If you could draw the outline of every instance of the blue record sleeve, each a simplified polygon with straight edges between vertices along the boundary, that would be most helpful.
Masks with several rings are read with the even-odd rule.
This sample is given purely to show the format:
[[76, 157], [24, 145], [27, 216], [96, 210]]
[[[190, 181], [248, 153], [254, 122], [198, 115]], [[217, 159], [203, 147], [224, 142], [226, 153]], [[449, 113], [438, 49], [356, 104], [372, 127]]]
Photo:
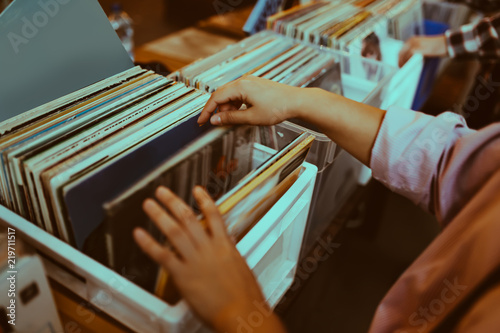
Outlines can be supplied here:
[[172, 156], [201, 135], [214, 127], [208, 124], [200, 127], [197, 121], [199, 115], [198, 113], [187, 120], [169, 130], [143, 146], [113, 161], [110, 165], [73, 186], [68, 187], [63, 195], [69, 221], [73, 232], [75, 245], [79, 249], [83, 249], [86, 239], [105, 219], [105, 212], [102, 205], [111, 200], [153, 170], [166, 161]]
[[279, 10], [284, 0], [258, 0], [253, 10], [243, 28], [244, 31], [250, 34], [254, 34], [258, 32], [266, 29], [267, 22], [267, 18], [277, 13]]

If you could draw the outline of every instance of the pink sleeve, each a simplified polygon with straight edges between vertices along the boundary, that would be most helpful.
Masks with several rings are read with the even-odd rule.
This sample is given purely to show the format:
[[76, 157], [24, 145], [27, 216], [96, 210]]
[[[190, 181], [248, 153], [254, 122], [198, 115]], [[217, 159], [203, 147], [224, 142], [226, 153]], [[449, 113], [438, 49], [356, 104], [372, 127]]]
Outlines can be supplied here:
[[445, 225], [456, 215], [461, 208], [487, 180], [492, 173], [500, 167], [500, 124], [492, 125], [477, 132], [468, 128], [463, 117], [450, 112], [446, 112], [436, 117], [397, 107], [391, 107], [387, 112], [372, 150], [371, 165], [374, 177], [393, 191], [406, 197], [424, 209], [436, 215], [439, 221]]

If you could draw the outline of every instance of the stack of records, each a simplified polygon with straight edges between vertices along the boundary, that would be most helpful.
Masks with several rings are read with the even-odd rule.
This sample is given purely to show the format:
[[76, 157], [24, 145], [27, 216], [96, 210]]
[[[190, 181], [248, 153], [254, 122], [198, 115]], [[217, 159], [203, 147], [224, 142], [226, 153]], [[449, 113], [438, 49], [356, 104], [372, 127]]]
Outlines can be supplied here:
[[390, 0], [385, 0], [378, 9], [380, 10], [377, 14], [387, 18], [388, 20], [388, 35], [393, 38], [398, 40], [405, 41], [415, 35], [421, 35], [425, 34], [424, 27], [423, 4], [421, 0], [406, 0], [402, 1]]
[[[3, 205], [36, 224], [43, 229], [80, 249], [84, 248], [87, 237], [104, 219], [99, 204], [101, 200], [116, 193], [128, 183], [155, 167], [181, 146], [179, 140], [175, 140], [167, 145], [159, 146], [160, 142], [173, 126], [196, 126], [196, 116], [209, 96], [137, 67], [122, 73], [10, 119], [0, 124], [0, 151], [1, 157], [0, 188]], [[127, 168], [114, 167], [125, 161], [129, 164]], [[103, 181], [93, 181], [103, 177]]]
[[[256, 130], [252, 127], [215, 127], [209, 124], [201, 126], [196, 121], [210, 96], [206, 93], [133, 65], [97, 1], [76, 1], [59, 8], [58, 19], [50, 22], [51, 30], [45, 31], [38, 41], [24, 45], [19, 53], [10, 47], [0, 48], [6, 56], [5, 64], [22, 64], [13, 71], [2, 72], [2, 82], [16, 96], [23, 96], [28, 103], [11, 98], [2, 110], [0, 125], [0, 203], [44, 230], [159, 296], [166, 297], [170, 285], [168, 275], [144, 255], [132, 239], [132, 229], [141, 226], [152, 233], [159, 241], [166, 241], [141, 209], [144, 199], [152, 197], [158, 185], [167, 186], [197, 212], [191, 189], [196, 186], [203, 186], [217, 202], [231, 235], [237, 239], [242, 237], [290, 187], [299, 176], [304, 161], [314, 138], [303, 134], [289, 146], [279, 152], [258, 167], [254, 154]], [[20, 31], [23, 22], [10, 18], [36, 15], [41, 10], [36, 2], [18, 0], [2, 14], [2, 32]], [[82, 75], [69, 75], [68, 68], [79, 68]], [[36, 75], [26, 70], [20, 76], [19, 69], [36, 68]], [[99, 38], [89, 32], [100, 30]], [[49, 49], [52, 55], [40, 58]], [[44, 85], [51, 88], [47, 91], [39, 90]]]
[[297, 6], [273, 16], [268, 19], [268, 28], [287, 36], [320, 45], [334, 48], [338, 47], [338, 41], [357, 28], [366, 26], [367, 22], [373, 22], [373, 16], [371, 12], [360, 6], [355, 6], [352, 1], [348, 2], [335, 2], [312, 2], [305, 5]]
[[423, 7], [423, 12], [424, 18], [431, 21], [445, 24], [451, 29], [455, 29], [466, 23], [473, 12], [467, 5], [458, 3], [451, 3], [438, 1], [434, 2], [429, 1], [425, 1]]
[[198, 88], [211, 93], [223, 85], [246, 75], [251, 75], [268, 79], [297, 87], [316, 86], [322, 85], [324, 89], [341, 93], [340, 74], [340, 59], [331, 52], [314, 47], [300, 44], [291, 39], [269, 31], [263, 31], [248, 38], [212, 56], [185, 67], [172, 75], [176, 80], [184, 82], [189, 86]]
[[297, 6], [268, 18], [268, 29], [273, 30], [287, 36], [319, 45], [346, 50], [352, 41], [362, 39], [374, 32], [381, 37], [389, 36], [398, 39], [407, 39], [410, 35], [421, 32], [415, 26], [421, 27], [422, 16], [420, 0], [412, 0], [399, 1], [391, 0], [385, 1], [379, 0], [359, 0], [355, 1], [348, 1], [312, 2]]
[[[229, 235], [238, 240], [244, 236], [293, 184], [299, 176], [304, 162], [315, 137], [304, 133], [257, 168], [251, 171], [251, 159], [253, 128], [241, 127], [236, 129], [220, 128], [195, 141], [163, 164], [104, 205], [107, 217], [99, 236], [104, 237], [108, 256], [106, 263], [118, 272], [126, 272], [127, 276], [134, 276], [134, 282], [172, 304], [176, 303], [179, 299], [174, 285], [166, 272], [144, 254], [133, 241], [132, 232], [135, 227], [139, 226], [147, 230], [160, 242], [168, 242], [140, 208], [145, 198], [153, 197], [158, 186], [168, 187], [190, 203], [192, 208], [196, 211], [196, 207], [187, 188], [204, 183], [210, 195], [217, 199], [216, 203], [226, 223]], [[227, 146], [226, 138], [234, 139], [233, 158], [225, 158], [223, 151]], [[205, 224], [201, 216], [199, 216], [200, 223]]]
[[208, 94], [140, 68], [135, 67], [0, 123], [0, 199], [2, 204], [52, 234], [127, 277], [134, 276], [133, 282], [162, 297], [166, 297], [166, 275], [142, 253], [132, 239], [132, 229], [140, 225], [150, 231], [160, 241], [164, 241], [142, 210], [142, 201], [151, 196], [159, 185], [167, 186], [196, 210], [191, 190], [196, 186], [203, 186], [218, 203], [221, 212], [225, 218], [231, 235], [240, 238], [256, 223], [293, 183], [299, 174], [313, 139], [304, 135], [254, 171], [253, 156], [256, 130], [252, 127], [214, 127], [209, 124], [200, 127], [197, 122], [200, 113], [209, 98]]

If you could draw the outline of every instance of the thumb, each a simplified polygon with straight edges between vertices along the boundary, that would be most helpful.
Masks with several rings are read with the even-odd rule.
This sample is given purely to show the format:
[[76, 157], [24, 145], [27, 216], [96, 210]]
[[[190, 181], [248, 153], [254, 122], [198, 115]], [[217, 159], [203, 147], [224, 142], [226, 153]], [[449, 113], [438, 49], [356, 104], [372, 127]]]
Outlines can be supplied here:
[[221, 112], [217, 113], [211, 117], [211, 123], [214, 125], [227, 125], [250, 124], [255, 124], [255, 119], [253, 119], [251, 110], [240, 110]]
[[403, 67], [403, 66], [408, 60], [411, 56], [411, 50], [404, 48], [400, 51], [398, 62], [399, 67]]

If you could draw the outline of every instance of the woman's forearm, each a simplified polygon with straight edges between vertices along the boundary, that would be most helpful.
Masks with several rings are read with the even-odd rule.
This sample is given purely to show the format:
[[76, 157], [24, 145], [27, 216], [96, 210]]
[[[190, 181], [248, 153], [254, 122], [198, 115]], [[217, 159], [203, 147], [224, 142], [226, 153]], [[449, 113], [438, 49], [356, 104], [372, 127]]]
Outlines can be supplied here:
[[[297, 88], [255, 77], [248, 76], [220, 88], [212, 96], [204, 108], [198, 121], [201, 125], [210, 120], [213, 125], [251, 124], [256, 125], [273, 125], [291, 118], [298, 118], [315, 125], [323, 131], [327, 136], [365, 164], [369, 166], [371, 153], [379, 128], [386, 112], [354, 101], [318, 88]], [[243, 111], [239, 109], [242, 104], [248, 107]]]
[[375, 108], [317, 88], [308, 88], [303, 90], [303, 94], [298, 96], [300, 100], [296, 114], [297, 118], [310, 123], [320, 128], [322, 132], [344, 149], [363, 163], [368, 166], [370, 165], [371, 152], [381, 124], [385, 115], [385, 111]]

